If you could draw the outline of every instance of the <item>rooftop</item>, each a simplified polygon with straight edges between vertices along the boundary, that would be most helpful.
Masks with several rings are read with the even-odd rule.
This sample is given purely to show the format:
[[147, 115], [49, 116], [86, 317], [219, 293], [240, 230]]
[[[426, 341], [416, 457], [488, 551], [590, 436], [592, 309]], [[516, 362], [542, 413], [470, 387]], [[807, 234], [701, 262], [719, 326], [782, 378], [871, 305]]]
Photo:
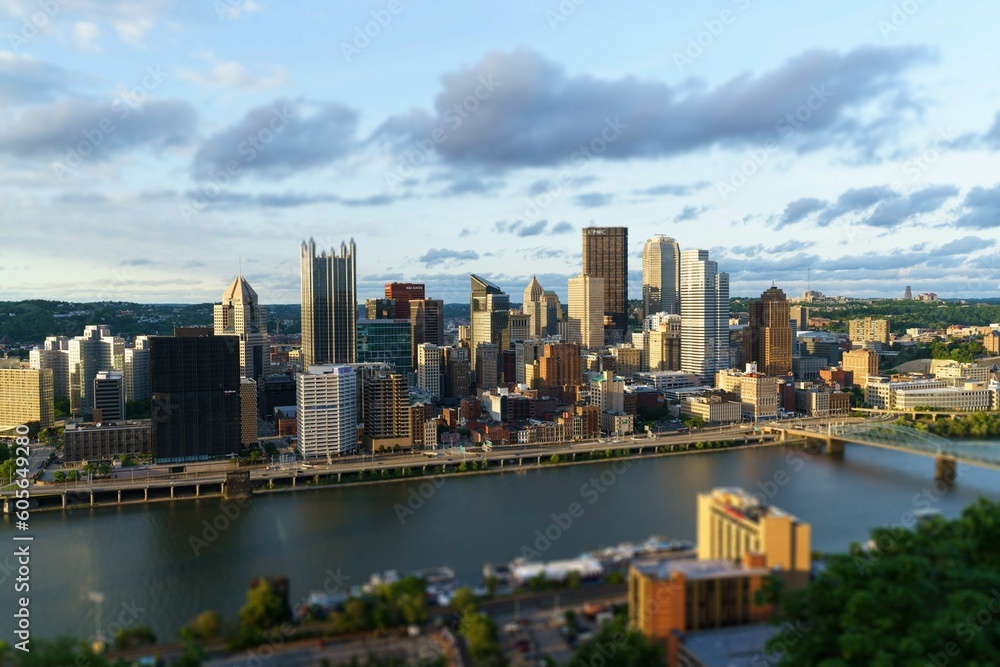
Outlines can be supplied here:
[[674, 574], [683, 574], [686, 579], [714, 579], [726, 577], [743, 577], [751, 575], [758, 575], [763, 576], [769, 574], [768, 569], [758, 568], [745, 568], [740, 565], [728, 560], [711, 560], [676, 559], [672, 560], [661, 560], [639, 561], [634, 564], [635, 569], [642, 574], [658, 579], [668, 579]]

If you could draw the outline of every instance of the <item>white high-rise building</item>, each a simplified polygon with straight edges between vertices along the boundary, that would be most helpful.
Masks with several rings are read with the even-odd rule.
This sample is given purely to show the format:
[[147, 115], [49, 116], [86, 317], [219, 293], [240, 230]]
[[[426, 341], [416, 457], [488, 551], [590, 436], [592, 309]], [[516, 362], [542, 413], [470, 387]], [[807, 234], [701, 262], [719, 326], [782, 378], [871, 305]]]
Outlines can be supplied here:
[[428, 392], [435, 397], [441, 397], [442, 375], [442, 352], [439, 346], [428, 343], [422, 343], [417, 348], [417, 386], [421, 389]]
[[105, 325], [87, 325], [83, 334], [68, 341], [68, 360], [70, 407], [71, 414], [90, 415], [94, 409], [94, 381], [99, 371], [114, 370], [123, 370], [124, 362], [124, 339], [111, 336], [109, 327]]
[[35, 348], [29, 352], [29, 369], [41, 370], [52, 369], [54, 396], [57, 399], [70, 397], [69, 386], [69, 338], [65, 336], [55, 336], [46, 338], [42, 348]]
[[717, 372], [729, 367], [729, 274], [718, 271], [717, 262], [709, 260], [707, 250], [692, 249], [681, 251], [681, 288], [682, 318], [681, 345], [681, 370], [697, 375], [705, 385], [711, 385]]
[[126, 401], [151, 400], [150, 362], [149, 341], [148, 336], [138, 336], [134, 339], [132, 347], [124, 349], [124, 366], [123, 371], [125, 386], [125, 393]]
[[214, 335], [237, 335], [239, 340], [240, 375], [256, 381], [263, 374], [265, 365], [269, 366], [269, 361], [265, 364], [265, 358], [269, 357], [269, 343], [267, 333], [267, 324], [266, 309], [259, 305], [258, 295], [240, 274], [222, 295], [222, 303], [214, 305]]
[[568, 310], [566, 342], [579, 344], [583, 349], [599, 349], [604, 347], [604, 320], [605, 306], [604, 299], [605, 291], [603, 278], [582, 274], [568, 280]]
[[354, 452], [357, 448], [358, 435], [357, 400], [357, 377], [353, 367], [346, 365], [309, 366], [307, 371], [296, 376], [298, 447], [299, 451], [305, 459], [323, 457], [330, 461], [336, 456]]
[[644, 315], [660, 312], [675, 314], [681, 314], [680, 275], [680, 251], [678, 243], [671, 237], [659, 235], [647, 240], [643, 249], [642, 290]]

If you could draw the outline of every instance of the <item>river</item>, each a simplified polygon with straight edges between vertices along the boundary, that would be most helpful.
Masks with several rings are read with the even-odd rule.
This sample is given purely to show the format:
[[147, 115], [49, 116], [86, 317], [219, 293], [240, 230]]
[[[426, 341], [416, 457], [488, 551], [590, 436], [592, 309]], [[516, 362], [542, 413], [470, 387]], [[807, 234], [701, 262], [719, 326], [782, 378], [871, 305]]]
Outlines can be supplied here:
[[[253, 576], [289, 575], [293, 604], [313, 589], [361, 584], [375, 571], [450, 565], [463, 580], [477, 584], [485, 561], [507, 562], [527, 548], [547, 559], [575, 556], [583, 551], [658, 534], [673, 538], [695, 540], [695, 495], [718, 486], [742, 486], [812, 524], [813, 549], [842, 552], [853, 541], [864, 541], [871, 527], [909, 520], [909, 511], [929, 505], [952, 517], [981, 496], [1000, 500], [1000, 472], [962, 466], [954, 488], [934, 487], [932, 459], [849, 444], [844, 458], [809, 454], [799, 448], [776, 447], [723, 451], [505, 473], [347, 487], [257, 496], [242, 507], [231, 501], [225, 518], [218, 499], [32, 515], [30, 618], [34, 639], [61, 635], [95, 636], [95, 604], [88, 598], [91, 591], [103, 592], [102, 627], [109, 636], [121, 625], [149, 624], [162, 642], [200, 611], [213, 608], [234, 619]], [[5, 611], [15, 609], [16, 560], [11, 545], [0, 558], [0, 603]], [[567, 513], [572, 502], [582, 505], [577, 519], [555, 521], [551, 515]], [[14, 636], [10, 613], [4, 613], [4, 640]], [[15, 532], [8, 518], [2, 531], [9, 537]]]

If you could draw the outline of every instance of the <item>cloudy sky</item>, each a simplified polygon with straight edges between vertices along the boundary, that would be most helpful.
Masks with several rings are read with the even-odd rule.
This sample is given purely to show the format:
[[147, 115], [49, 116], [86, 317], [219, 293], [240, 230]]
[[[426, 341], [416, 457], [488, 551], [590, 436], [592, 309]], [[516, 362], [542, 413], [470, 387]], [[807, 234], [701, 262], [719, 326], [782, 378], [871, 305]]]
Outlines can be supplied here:
[[1000, 76], [999, 3], [982, 1], [952, 4], [922, 0], [800, 3], [729, 0], [612, 3], [593, 0], [481, 0], [477, 2], [210, 0], [4, 0], [0, 12], [0, 298], [215, 302], [241, 266], [266, 304], [299, 301], [299, 243], [310, 236], [323, 248], [356, 239], [361, 297], [375, 296], [389, 279], [426, 282], [429, 295], [453, 302], [467, 301], [469, 272], [482, 273], [519, 297], [531, 274], [565, 297], [566, 279], [580, 270], [580, 228], [591, 225], [629, 226], [632, 297], [641, 295], [641, 244], [654, 233], [674, 236], [684, 248], [706, 248], [731, 276], [733, 295], [758, 294], [774, 281], [792, 295], [805, 290], [810, 269], [813, 288], [830, 294], [901, 296], [905, 285], [946, 296], [997, 296], [1000, 285]]

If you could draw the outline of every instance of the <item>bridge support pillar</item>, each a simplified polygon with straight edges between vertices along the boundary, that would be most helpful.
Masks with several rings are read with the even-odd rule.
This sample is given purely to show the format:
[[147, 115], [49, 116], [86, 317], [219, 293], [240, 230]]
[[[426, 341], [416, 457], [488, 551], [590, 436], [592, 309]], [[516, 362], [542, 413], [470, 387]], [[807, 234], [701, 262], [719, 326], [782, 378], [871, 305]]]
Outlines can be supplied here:
[[117, 492], [117, 503], [120, 504], [121, 504], [122, 500], [122, 492], [123, 491], [119, 490]]
[[62, 501], [62, 508], [65, 509], [67, 505], [66, 495], [64, 491], [61, 497]]
[[144, 490], [144, 500], [147, 501], [149, 500], [149, 489], [147, 486]]
[[195, 486], [196, 492], [196, 497], [199, 497], [200, 495], [200, 484], [196, 484]]
[[518, 464], [521, 465], [523, 465], [523, 459], [519, 458], [518, 460]]
[[541, 461], [541, 457], [540, 454], [537, 458], [537, 464], [539, 464], [540, 466]]
[[938, 456], [935, 461], [935, 480], [950, 484], [955, 481], [957, 470], [957, 463], [954, 458], [943, 456]]
[[172, 484], [170, 487], [170, 498], [173, 499], [174, 499], [175, 492], [175, 488]]
[[90, 497], [90, 505], [93, 506], [94, 504], [94, 494], [91, 490]]
[[576, 455], [575, 451], [572, 455], [572, 460], [575, 461]]
[[826, 454], [836, 454], [843, 455], [845, 448], [845, 441], [836, 438], [828, 437], [826, 440]]

